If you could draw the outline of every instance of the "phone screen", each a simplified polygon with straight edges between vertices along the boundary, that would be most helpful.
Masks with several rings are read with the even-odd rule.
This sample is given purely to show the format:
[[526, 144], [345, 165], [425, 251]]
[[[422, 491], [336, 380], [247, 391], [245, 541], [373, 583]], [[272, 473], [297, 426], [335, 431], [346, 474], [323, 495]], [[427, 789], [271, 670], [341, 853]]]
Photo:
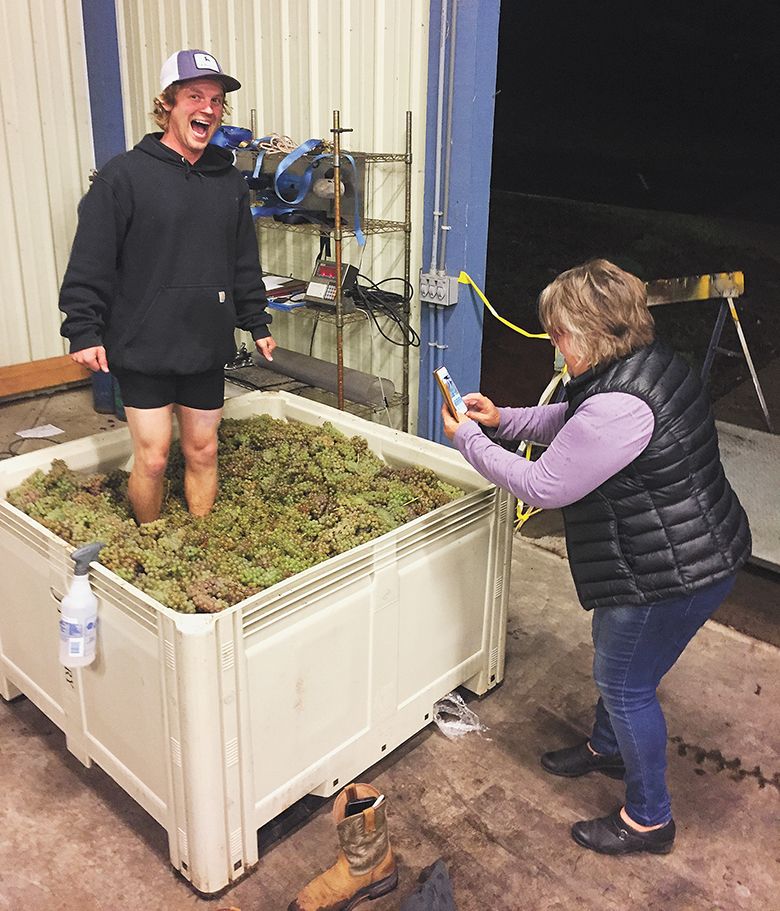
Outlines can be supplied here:
[[367, 798], [360, 798], [347, 802], [345, 809], [345, 816], [347, 817], [361, 813], [365, 810], [374, 806], [375, 802], [375, 797], [369, 797]]
[[441, 367], [434, 371], [434, 373], [444, 396], [453, 413], [466, 414], [467, 408], [457, 387], [451, 377], [446, 367]]

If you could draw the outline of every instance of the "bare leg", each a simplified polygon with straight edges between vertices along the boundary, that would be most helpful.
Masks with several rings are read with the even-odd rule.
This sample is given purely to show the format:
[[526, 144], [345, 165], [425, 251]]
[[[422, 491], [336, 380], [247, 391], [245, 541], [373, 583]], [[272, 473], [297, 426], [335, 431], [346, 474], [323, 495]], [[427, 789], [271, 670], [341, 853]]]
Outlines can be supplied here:
[[162, 502], [164, 477], [172, 434], [172, 405], [151, 409], [125, 408], [128, 425], [133, 443], [134, 463], [128, 482], [128, 494], [135, 517], [139, 524], [148, 523], [159, 518]]
[[222, 408], [211, 410], [201, 410], [175, 405], [179, 425], [181, 444], [185, 462], [184, 489], [189, 512], [196, 516], [203, 516], [209, 513], [215, 501], [218, 487], [217, 470], [217, 432], [222, 416]]
[[631, 819], [626, 811], [625, 806], [623, 806], [620, 811], [621, 818], [624, 822], [628, 823], [630, 827], [642, 832], [649, 832], [667, 825], [669, 823], [664, 823], [651, 826], [646, 826], [638, 823]]

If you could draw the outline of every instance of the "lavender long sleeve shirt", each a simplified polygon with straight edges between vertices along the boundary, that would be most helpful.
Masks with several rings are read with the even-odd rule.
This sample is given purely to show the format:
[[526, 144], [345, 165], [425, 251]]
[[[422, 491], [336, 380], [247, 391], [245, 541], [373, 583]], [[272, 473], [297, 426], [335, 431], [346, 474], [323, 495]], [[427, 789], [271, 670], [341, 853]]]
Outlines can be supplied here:
[[454, 443], [467, 461], [482, 475], [529, 505], [545, 508], [559, 508], [580, 500], [634, 460], [647, 446], [654, 428], [654, 417], [648, 405], [638, 397], [625, 393], [609, 392], [594, 395], [585, 400], [568, 421], [564, 422], [568, 403], [522, 408], [499, 408], [500, 422], [494, 437], [506, 440], [526, 440], [549, 445], [539, 459], [532, 461], [502, 448], [483, 433], [476, 421], [468, 420], [460, 424], [454, 435]]

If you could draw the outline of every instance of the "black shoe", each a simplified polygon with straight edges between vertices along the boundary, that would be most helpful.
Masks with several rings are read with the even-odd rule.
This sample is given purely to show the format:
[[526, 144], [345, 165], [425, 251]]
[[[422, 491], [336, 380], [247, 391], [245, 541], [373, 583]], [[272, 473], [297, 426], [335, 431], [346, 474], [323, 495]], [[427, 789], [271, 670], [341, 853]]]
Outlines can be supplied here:
[[663, 827], [646, 832], [640, 832], [624, 822], [619, 809], [608, 816], [575, 823], [571, 830], [572, 837], [579, 845], [603, 854], [612, 855], [620, 855], [638, 852], [648, 852], [656, 854], [666, 854], [672, 850], [676, 831], [675, 823], [672, 819]]
[[625, 768], [621, 755], [594, 755], [586, 741], [576, 746], [544, 753], [541, 757], [541, 764], [545, 770], [552, 774], [565, 777], [577, 777], [592, 772], [597, 771], [616, 779], [623, 779], [625, 774]]

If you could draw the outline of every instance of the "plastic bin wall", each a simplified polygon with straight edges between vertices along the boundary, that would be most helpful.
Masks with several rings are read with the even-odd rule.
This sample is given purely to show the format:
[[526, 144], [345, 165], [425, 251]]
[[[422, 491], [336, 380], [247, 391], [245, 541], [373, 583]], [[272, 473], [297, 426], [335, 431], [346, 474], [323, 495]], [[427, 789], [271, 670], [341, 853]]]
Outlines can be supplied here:
[[[98, 658], [90, 667], [70, 671], [57, 663], [58, 605], [71, 577], [70, 546], [3, 500], [0, 504], [0, 557], [6, 570], [0, 576], [0, 692], [7, 700], [22, 692], [65, 732], [68, 748], [86, 765], [96, 762], [167, 830], [171, 862], [201, 893], [216, 893], [258, 863], [257, 829], [303, 796], [333, 794], [431, 721], [433, 702], [460, 684], [481, 695], [502, 680], [513, 510], [510, 497], [485, 482], [453, 450], [284, 393], [256, 392], [228, 400], [226, 416], [245, 417], [261, 412], [318, 425], [328, 419], [344, 433], [364, 435], [373, 451], [392, 465], [423, 464], [467, 491], [465, 496], [372, 541], [287, 579], [216, 615], [183, 615], [166, 608], [100, 565], [92, 566], [89, 578], [99, 602]], [[131, 450], [128, 431], [124, 428], [6, 460], [0, 466], [0, 495], [57, 457], [77, 470], [105, 470], [126, 465]]]

